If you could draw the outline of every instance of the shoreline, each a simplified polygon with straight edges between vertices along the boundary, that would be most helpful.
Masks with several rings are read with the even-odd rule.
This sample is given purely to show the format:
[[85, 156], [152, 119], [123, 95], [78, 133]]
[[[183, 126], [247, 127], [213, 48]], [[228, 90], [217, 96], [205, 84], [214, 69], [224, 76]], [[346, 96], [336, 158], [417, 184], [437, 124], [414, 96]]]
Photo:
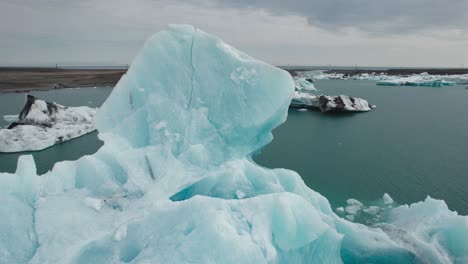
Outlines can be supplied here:
[[32, 68], [0, 67], [0, 93], [21, 93], [33, 91], [41, 91], [58, 89], [71, 88], [97, 87], [108, 86], [114, 86], [126, 72], [126, 69], [72, 69], [50, 68]]
[[292, 74], [296, 74], [298, 72], [321, 70], [327, 73], [333, 73], [349, 75], [354, 75], [367, 73], [368, 74], [374, 73], [377, 74], [381, 74], [381, 73], [392, 76], [399, 75], [403, 75], [420, 74], [426, 72], [432, 75], [451, 75], [468, 74], [468, 68], [395, 68], [374, 67], [362, 68], [340, 67], [333, 68], [327, 67], [320, 69], [317, 67], [286, 67], [282, 69], [284, 69]]
[[[71, 69], [55, 68], [27, 67], [0, 67], [0, 93], [25, 93], [33, 91], [44, 91], [57, 89], [76, 88], [84, 88], [114, 86], [126, 72], [126, 69], [97, 69], [75, 68]], [[388, 75], [404, 75], [417, 74], [425, 72], [435, 75], [445, 75], [468, 74], [468, 69], [456, 68], [388, 68], [389, 69], [378, 68], [342, 69], [344, 68], [330, 69], [323, 66], [323, 70], [328, 73], [339, 73], [347, 75], [353, 75], [367, 73], [375, 73], [377, 74], [384, 73]], [[297, 75], [297, 72], [313, 70], [319, 70], [319, 67], [304, 67], [278, 66], [289, 72], [292, 76]]]
[[339, 73], [349, 75], [354, 75], [366, 73], [368, 74], [372, 73], [381, 74], [383, 73], [390, 76], [403, 75], [420, 74], [426, 72], [431, 75], [453, 75], [468, 74], [468, 69], [457, 69], [455, 68], [451, 69], [421, 68], [416, 69], [408, 68], [394, 68], [390, 69], [383, 70], [369, 69], [347, 69], [343, 70], [339, 69], [331, 69], [324, 72], [331, 73]]

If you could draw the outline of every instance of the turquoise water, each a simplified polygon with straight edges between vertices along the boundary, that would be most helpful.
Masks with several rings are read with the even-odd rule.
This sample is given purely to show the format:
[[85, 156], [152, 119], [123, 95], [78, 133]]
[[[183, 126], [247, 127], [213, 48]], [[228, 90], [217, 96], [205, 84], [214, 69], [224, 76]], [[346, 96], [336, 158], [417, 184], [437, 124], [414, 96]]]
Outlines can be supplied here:
[[428, 195], [435, 198], [444, 199], [451, 209], [468, 215], [468, 91], [462, 86], [438, 88], [424, 87], [393, 87], [377, 86], [371, 81], [322, 80], [315, 83], [320, 92], [331, 95], [344, 94], [366, 98], [370, 103], [378, 105], [375, 110], [367, 113], [338, 115], [304, 112], [290, 109], [287, 122], [274, 131], [274, 139], [255, 160], [266, 167], [282, 167], [295, 170], [301, 175], [307, 185], [326, 196], [335, 207], [343, 205], [346, 199], [353, 198], [365, 201], [377, 200], [387, 191], [398, 203], [409, 203], [422, 200]]
[[[254, 159], [260, 164], [267, 167], [281, 167], [291, 169], [300, 173], [307, 185], [329, 198], [334, 207], [342, 205], [347, 198], [354, 198], [366, 201], [377, 200], [387, 191], [398, 203], [408, 203], [423, 200], [427, 195], [445, 200], [451, 209], [466, 215], [468, 211], [468, 129], [468, 90], [461, 86], [439, 88], [421, 87], [391, 87], [377, 86], [371, 81], [322, 80], [315, 83], [321, 93], [332, 95], [343, 94], [365, 98], [378, 107], [370, 113], [338, 115], [290, 110], [287, 122], [274, 131], [274, 140]], [[32, 153], [36, 161], [39, 173], [43, 173], [50, 169], [57, 160], [75, 160], [83, 155], [94, 153], [102, 144], [93, 133], [74, 140], [63, 143], [43, 151]], [[67, 89], [32, 93], [42, 98], [70, 106], [79, 105], [100, 106], [110, 92], [110, 87], [96, 89]], [[0, 115], [19, 113], [24, 102], [24, 94], [0, 94]], [[14, 172], [19, 154], [0, 154], [0, 171]], [[8, 125], [2, 119], [0, 126]]]
[[[97, 131], [70, 141], [65, 142], [44, 150], [35, 152], [11, 153], [12, 154], [0, 153], [0, 172], [15, 172], [17, 160], [20, 155], [32, 154], [36, 162], [38, 173], [42, 174], [50, 170], [57, 161], [68, 160], [75, 160], [85, 155], [91, 154], [97, 151], [103, 144], [97, 137]], [[44, 91], [36, 91], [29, 93], [48, 101], [53, 101], [66, 106], [80, 106], [84, 105], [92, 107], [100, 107], [112, 90], [112, 87], [100, 87], [98, 88], [67, 89]], [[18, 93], [0, 93], [0, 127], [4, 127], [10, 124], [3, 120], [3, 116], [9, 114], [19, 114], [24, 104], [26, 94]]]

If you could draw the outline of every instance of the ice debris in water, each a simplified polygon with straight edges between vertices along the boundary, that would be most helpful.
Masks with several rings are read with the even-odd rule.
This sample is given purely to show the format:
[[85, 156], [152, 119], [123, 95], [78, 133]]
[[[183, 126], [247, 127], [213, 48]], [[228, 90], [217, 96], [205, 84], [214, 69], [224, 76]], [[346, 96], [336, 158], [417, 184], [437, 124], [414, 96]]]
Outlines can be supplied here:
[[378, 81], [376, 85], [389, 86], [424, 86], [433, 87], [452, 86], [456, 84], [455, 82], [447, 81], [429, 76], [422, 75], [412, 75], [414, 76], [404, 77], [397, 77], [389, 78], [385, 80]]
[[18, 115], [4, 115], [3, 118], [6, 122], [14, 122], [18, 120]]
[[20, 156], [16, 174], [0, 173], [0, 199], [4, 206], [0, 207], [0, 260], [4, 263], [291, 263], [419, 263], [462, 263], [468, 261], [468, 219], [449, 210], [443, 201], [431, 199], [409, 206], [400, 206], [389, 212], [389, 220], [381, 227], [370, 227], [350, 222], [334, 214], [327, 199], [306, 186], [298, 174], [287, 169], [269, 169], [259, 166], [252, 161], [251, 154], [272, 140], [271, 130], [284, 122], [294, 88], [293, 82], [288, 73], [251, 58], [212, 36], [190, 26], [172, 26], [149, 39], [133, 63], [128, 72], [119, 82], [96, 116], [96, 125], [105, 144], [97, 153], [77, 160], [57, 163], [51, 172], [38, 177], [32, 156]]
[[346, 206], [336, 208], [336, 212], [340, 215], [351, 221], [361, 223], [368, 225], [379, 223], [383, 220], [388, 213], [395, 205], [393, 199], [386, 192], [382, 197], [382, 198], [369, 204], [365, 204], [358, 200], [354, 199], [348, 199], [346, 202]]
[[392, 198], [391, 198], [389, 194], [385, 193], [382, 198], [385, 205], [386, 204], [392, 204], [394, 202]]
[[304, 77], [296, 77], [298, 78], [294, 78], [295, 86], [296, 90], [301, 91], [301, 90], [310, 91], [316, 91], [316, 88], [315, 88], [313, 79]]
[[[350, 74], [330, 72], [319, 70], [307, 71], [296, 72], [295, 80], [309, 80], [312, 82], [316, 80], [366, 80], [377, 81], [377, 85], [396, 86], [427, 86], [434, 87], [451, 86], [457, 84], [463, 84], [468, 83], [468, 74], [446, 75], [431, 75], [426, 72], [408, 75], [388, 75], [384, 73], [364, 73]], [[295, 87], [299, 87], [297, 83]]]
[[[67, 107], [54, 103], [41, 100], [31, 95], [27, 95], [26, 103], [20, 113], [9, 127], [5, 129], [0, 129], [0, 152], [10, 152], [33, 151], [41, 150], [62, 142], [87, 134], [95, 130], [92, 121], [97, 109], [84, 106], [78, 107]], [[5, 116], [11, 120], [13, 116]]]
[[357, 211], [360, 210], [363, 204], [357, 200], [353, 199], [348, 199], [347, 202], [348, 206], [345, 209], [346, 212], [353, 215], [356, 214]]

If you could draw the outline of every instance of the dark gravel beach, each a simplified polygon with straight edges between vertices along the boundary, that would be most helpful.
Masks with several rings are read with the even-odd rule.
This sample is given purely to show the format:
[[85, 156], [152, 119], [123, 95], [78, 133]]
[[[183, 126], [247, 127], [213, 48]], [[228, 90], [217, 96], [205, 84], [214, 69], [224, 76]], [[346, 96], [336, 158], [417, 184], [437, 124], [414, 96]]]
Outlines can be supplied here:
[[[118, 82], [126, 70], [122, 69], [77, 69], [43, 68], [30, 68], [0, 67], [0, 92], [26, 92], [32, 90], [45, 90], [80, 87], [113, 86]], [[327, 72], [336, 73], [341, 73], [351, 75], [366, 73], [385, 73], [389, 75], [407, 75], [417, 73], [427, 72], [430, 74], [451, 75], [456, 74], [468, 74], [468, 69], [432, 69], [422, 68], [418, 69], [414, 68], [395, 68], [391, 69], [337, 69], [327, 70]], [[284, 67], [294, 76], [299, 71], [309, 70], [305, 68]]]
[[45, 90], [65, 88], [82, 87], [107, 86], [114, 86], [126, 71], [127, 70], [105, 69], [79, 69], [33, 68], [14, 68], [0, 67], [0, 92], [26, 92], [30, 90]]

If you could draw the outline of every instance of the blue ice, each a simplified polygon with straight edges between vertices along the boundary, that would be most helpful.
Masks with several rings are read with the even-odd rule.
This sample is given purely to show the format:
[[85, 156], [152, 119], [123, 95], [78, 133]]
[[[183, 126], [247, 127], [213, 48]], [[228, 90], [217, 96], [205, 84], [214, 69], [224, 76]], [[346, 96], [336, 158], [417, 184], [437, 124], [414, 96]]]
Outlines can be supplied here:
[[35, 165], [31, 156], [21, 156], [16, 174], [0, 173], [0, 263], [407, 263], [468, 263], [468, 218], [449, 210], [443, 201], [427, 198], [424, 202], [396, 207], [380, 225], [370, 227], [351, 222], [336, 215], [325, 197], [307, 187], [297, 173], [291, 170], [263, 168], [252, 161], [250, 156], [272, 140], [271, 130], [285, 121], [289, 104], [294, 90], [294, 83], [287, 72], [254, 59], [230, 46], [219, 39], [191, 26], [174, 25], [150, 38], [97, 114], [95, 124], [105, 145], [95, 154], [72, 161], [58, 162], [51, 171], [41, 176], [36, 175]]

